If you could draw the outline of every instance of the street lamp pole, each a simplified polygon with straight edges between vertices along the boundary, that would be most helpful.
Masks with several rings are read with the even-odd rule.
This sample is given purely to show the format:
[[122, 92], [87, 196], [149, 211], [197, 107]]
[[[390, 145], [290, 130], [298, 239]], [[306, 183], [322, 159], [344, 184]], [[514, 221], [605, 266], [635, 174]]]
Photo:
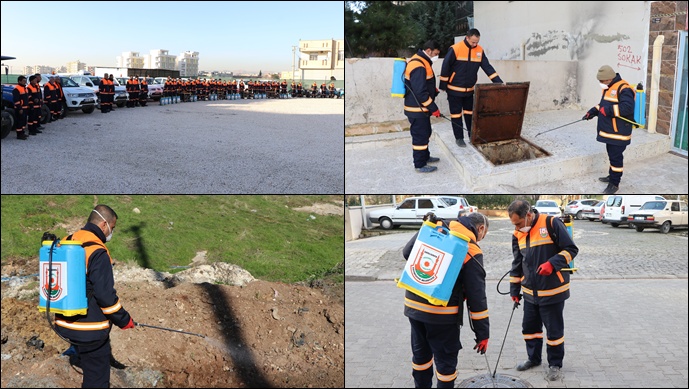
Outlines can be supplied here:
[[292, 46], [293, 56], [292, 76], [292, 81], [294, 82], [295, 63], [295, 54], [296, 46]]

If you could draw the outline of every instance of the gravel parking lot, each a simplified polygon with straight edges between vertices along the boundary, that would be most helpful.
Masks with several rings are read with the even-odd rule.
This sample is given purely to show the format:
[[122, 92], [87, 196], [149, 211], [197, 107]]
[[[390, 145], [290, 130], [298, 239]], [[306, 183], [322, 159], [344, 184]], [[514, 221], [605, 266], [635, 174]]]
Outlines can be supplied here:
[[44, 125], [44, 132], [25, 141], [17, 140], [13, 131], [2, 142], [2, 193], [142, 193], [219, 193], [321, 194], [344, 193], [344, 147], [344, 99], [306, 99], [248, 100], [195, 102], [161, 106], [156, 102], [149, 102], [148, 107], [118, 108], [108, 114], [72, 112], [65, 119]]

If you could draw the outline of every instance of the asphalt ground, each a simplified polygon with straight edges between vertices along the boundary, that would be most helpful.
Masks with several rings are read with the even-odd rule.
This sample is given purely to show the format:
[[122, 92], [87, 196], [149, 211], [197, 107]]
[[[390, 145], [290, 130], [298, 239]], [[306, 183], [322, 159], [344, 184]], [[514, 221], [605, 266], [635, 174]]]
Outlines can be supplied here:
[[[511, 225], [506, 218], [490, 218], [490, 233], [480, 244], [484, 253], [484, 264], [487, 274], [486, 290], [491, 328], [487, 357], [491, 370], [495, 369], [503, 338], [505, 342], [496, 373], [518, 378], [536, 387], [687, 387], [688, 383], [687, 230], [677, 230], [665, 235], [651, 229], [640, 233], [632, 229], [582, 220], [573, 222], [574, 239], [580, 250], [574, 261], [580, 270], [571, 277], [571, 297], [565, 302], [565, 353], [561, 379], [552, 383], [544, 379], [548, 363], [524, 372], [515, 371], [516, 364], [526, 359], [525, 345], [521, 333], [522, 307], [515, 310], [510, 324], [512, 305], [508, 295], [500, 295], [496, 289], [499, 280], [511, 265]], [[345, 364], [345, 387], [413, 387], [409, 321], [403, 314], [404, 290], [397, 287], [393, 279], [399, 277], [405, 262], [401, 255], [402, 248], [417, 229], [410, 228], [398, 232], [345, 243]], [[464, 348], [459, 352], [457, 387], [465, 380], [488, 372], [486, 358], [473, 352], [474, 336], [467, 324], [461, 331], [460, 339]], [[501, 293], [509, 290], [507, 276], [500, 285]], [[547, 360], [544, 345], [543, 360]]]
[[315, 194], [343, 193], [344, 145], [344, 99], [298, 99], [239, 100], [184, 103], [161, 106], [156, 102], [149, 101], [148, 107], [118, 108], [106, 115], [97, 110], [91, 114], [75, 111], [68, 114], [67, 118], [46, 124], [43, 133], [24, 141], [16, 139], [16, 132], [11, 132], [2, 142], [2, 194], [46, 193], [57, 194], [86, 193], [119, 193], [134, 194], [185, 193], [290, 194], [304, 193]]

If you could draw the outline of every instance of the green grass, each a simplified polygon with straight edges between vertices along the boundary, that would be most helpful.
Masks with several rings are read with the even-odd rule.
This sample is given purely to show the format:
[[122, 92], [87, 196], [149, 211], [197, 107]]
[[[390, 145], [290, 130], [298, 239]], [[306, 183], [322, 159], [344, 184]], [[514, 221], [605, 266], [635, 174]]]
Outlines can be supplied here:
[[[198, 251], [207, 251], [206, 261], [233, 263], [247, 270], [258, 279], [291, 283], [305, 281], [339, 272], [344, 257], [343, 216], [328, 216], [295, 211], [291, 208], [321, 203], [342, 205], [343, 197], [324, 195], [302, 196], [209, 196], [121, 195], [87, 196], [47, 195], [42, 196], [4, 195], [2, 199], [1, 216], [2, 264], [8, 259], [37, 257], [43, 232], [49, 231], [61, 238], [74, 231], [68, 231], [62, 224], [73, 225], [77, 230], [83, 226], [90, 211], [96, 203], [110, 205], [119, 216], [112, 240], [108, 245], [110, 252], [117, 261], [134, 262], [141, 266], [159, 271], [177, 272], [170, 267], [189, 265]], [[133, 208], [138, 208], [142, 213], [134, 213]]]

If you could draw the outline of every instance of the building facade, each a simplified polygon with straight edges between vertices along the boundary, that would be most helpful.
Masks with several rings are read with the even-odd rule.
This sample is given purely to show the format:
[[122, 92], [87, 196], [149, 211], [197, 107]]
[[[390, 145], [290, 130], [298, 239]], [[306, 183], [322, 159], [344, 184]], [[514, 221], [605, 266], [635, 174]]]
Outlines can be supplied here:
[[176, 70], [176, 56], [169, 54], [169, 50], [157, 49], [155, 50], [151, 50], [149, 54], [144, 57], [144, 68], [151, 69], [159, 69]]
[[180, 76], [185, 77], [194, 77], [198, 75], [198, 71], [199, 53], [194, 51], [186, 51], [177, 56], [176, 62], [176, 67], [180, 72]]
[[67, 63], [67, 73], [77, 73], [81, 70], [85, 70], [86, 68], [86, 64], [81, 62], [78, 60], [76, 61]]
[[326, 39], [328, 40], [299, 40], [299, 58], [298, 67], [302, 79], [325, 80], [329, 80], [332, 76], [339, 80], [344, 79], [344, 40]]
[[123, 52], [122, 55], [117, 57], [117, 67], [123, 67], [142, 68], [144, 65], [144, 57], [141, 57], [139, 52], [133, 52]]

